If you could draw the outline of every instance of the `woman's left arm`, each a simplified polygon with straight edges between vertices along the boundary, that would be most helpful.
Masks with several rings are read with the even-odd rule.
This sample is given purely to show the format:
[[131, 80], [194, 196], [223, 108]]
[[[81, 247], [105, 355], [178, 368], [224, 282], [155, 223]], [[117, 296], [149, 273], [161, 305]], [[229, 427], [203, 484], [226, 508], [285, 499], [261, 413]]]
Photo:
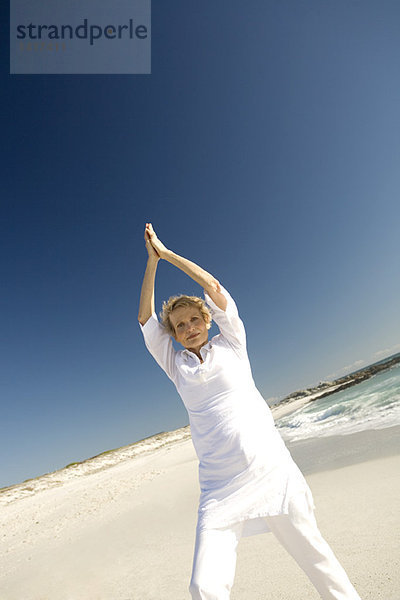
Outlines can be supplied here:
[[151, 224], [146, 224], [146, 231], [153, 247], [160, 258], [172, 264], [185, 273], [200, 285], [209, 295], [218, 308], [225, 311], [227, 306], [227, 300], [221, 291], [221, 287], [218, 280], [200, 266], [166, 248], [164, 244], [159, 240]]

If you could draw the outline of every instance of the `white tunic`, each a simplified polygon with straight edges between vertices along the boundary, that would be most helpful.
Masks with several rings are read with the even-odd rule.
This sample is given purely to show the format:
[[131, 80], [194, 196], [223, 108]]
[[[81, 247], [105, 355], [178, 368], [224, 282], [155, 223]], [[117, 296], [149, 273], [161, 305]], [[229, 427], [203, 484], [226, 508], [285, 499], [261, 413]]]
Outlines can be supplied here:
[[294, 494], [305, 493], [311, 508], [314, 508], [312, 494], [302, 474], [293, 460], [274, 424], [271, 412], [267, 404], [255, 386], [247, 354], [245, 330], [233, 300], [225, 289], [220, 288], [228, 302], [226, 311], [220, 310], [205, 292], [205, 298], [213, 318], [221, 331], [200, 349], [203, 364], [194, 353], [185, 350], [175, 351], [170, 336], [159, 322], [155, 314], [141, 327], [147, 348], [175, 385], [188, 412], [192, 439], [199, 461], [200, 498], [198, 528], [215, 528], [224, 527], [240, 521], [245, 521], [243, 535], [250, 535], [270, 530], [262, 517], [288, 513], [289, 500]]

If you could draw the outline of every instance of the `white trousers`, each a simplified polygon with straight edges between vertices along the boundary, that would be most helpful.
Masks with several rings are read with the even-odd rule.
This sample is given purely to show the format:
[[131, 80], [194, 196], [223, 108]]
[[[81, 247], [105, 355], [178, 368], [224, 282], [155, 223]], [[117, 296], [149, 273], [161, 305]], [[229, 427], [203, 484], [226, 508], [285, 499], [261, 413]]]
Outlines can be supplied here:
[[[317, 526], [313, 511], [309, 507], [304, 495], [300, 494], [289, 504], [289, 515], [265, 517], [269, 527], [279, 541], [293, 557], [308, 576], [323, 600], [361, 600], [327, 542], [323, 538]], [[189, 589], [193, 600], [228, 600], [234, 579], [236, 566], [236, 549], [242, 534], [243, 524], [239, 523], [228, 528], [197, 531], [194, 556], [192, 577]]]

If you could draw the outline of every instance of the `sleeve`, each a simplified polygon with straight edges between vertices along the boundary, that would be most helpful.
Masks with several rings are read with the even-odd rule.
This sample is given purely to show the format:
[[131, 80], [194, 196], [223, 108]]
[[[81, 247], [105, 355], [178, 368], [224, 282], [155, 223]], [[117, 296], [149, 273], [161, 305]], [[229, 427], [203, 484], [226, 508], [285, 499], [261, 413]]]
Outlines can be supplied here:
[[246, 335], [243, 323], [239, 316], [237, 307], [233, 299], [224, 287], [221, 285], [221, 291], [227, 300], [227, 306], [225, 311], [216, 306], [209, 295], [204, 291], [205, 300], [210, 310], [212, 318], [218, 326], [222, 335], [235, 349], [246, 351]]
[[159, 322], [155, 313], [153, 313], [146, 323], [143, 325], [139, 323], [147, 349], [159, 365], [165, 372], [169, 378], [173, 381], [175, 380], [176, 366], [175, 359], [176, 355], [176, 351], [173, 346], [171, 338], [164, 328]]

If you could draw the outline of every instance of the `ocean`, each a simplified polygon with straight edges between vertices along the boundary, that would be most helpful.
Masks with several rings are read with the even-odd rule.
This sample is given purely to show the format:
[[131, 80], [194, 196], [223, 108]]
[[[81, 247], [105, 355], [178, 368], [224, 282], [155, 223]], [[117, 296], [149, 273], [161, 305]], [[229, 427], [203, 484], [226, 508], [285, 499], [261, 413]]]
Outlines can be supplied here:
[[370, 429], [382, 429], [400, 424], [400, 365], [396, 365], [389, 370], [380, 373], [361, 383], [342, 391], [340, 391], [310, 403], [287, 416], [281, 418], [276, 421], [276, 426], [285, 441], [296, 441], [311, 438], [349, 434]]

